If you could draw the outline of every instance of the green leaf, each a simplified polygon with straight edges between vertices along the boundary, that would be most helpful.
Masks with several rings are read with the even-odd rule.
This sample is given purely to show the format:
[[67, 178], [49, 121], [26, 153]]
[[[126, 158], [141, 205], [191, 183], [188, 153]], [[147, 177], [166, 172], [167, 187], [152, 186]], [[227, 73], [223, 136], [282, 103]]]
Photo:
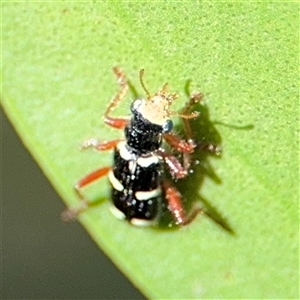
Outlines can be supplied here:
[[[192, 80], [192, 89], [199, 89], [204, 93], [207, 112], [203, 135], [207, 135], [208, 125], [214, 128], [212, 139], [222, 141], [223, 154], [221, 159], [204, 156], [189, 182], [188, 191], [191, 197], [199, 198], [211, 214], [199, 216], [194, 222], [184, 228], [171, 230], [156, 230], [152, 228], [137, 228], [116, 219], [109, 213], [109, 188], [107, 180], [103, 179], [87, 192], [92, 199], [101, 199], [101, 204], [91, 208], [80, 216], [80, 221], [96, 242], [147, 297], [163, 299], [222, 298], [298, 298], [299, 283], [299, 216], [298, 211], [299, 189], [298, 125], [299, 121], [298, 80], [299, 8], [297, 3], [261, 2], [89, 2], [2, 2], [2, 105], [21, 138], [60, 195], [70, 207], [79, 203], [72, 189], [75, 182], [93, 169], [112, 164], [111, 153], [80, 152], [77, 147], [86, 139], [94, 137], [104, 140], [120, 137], [121, 133], [104, 125], [102, 118], [103, 111], [118, 88], [111, 68], [116, 65], [124, 69], [133, 86], [142, 94], [138, 79], [139, 68], [145, 68], [145, 83], [151, 92], [155, 92], [168, 80], [172, 92], [183, 94], [187, 80]], [[244, 130], [213, 124], [215, 120], [232, 125], [254, 125]], [[127, 114], [130, 101], [130, 95], [115, 113], [121, 115]], [[179, 109], [187, 99], [183, 96], [173, 105]], [[202, 127], [196, 127], [197, 134], [201, 139]], [[227, 224], [235, 234], [230, 234], [226, 228]]]

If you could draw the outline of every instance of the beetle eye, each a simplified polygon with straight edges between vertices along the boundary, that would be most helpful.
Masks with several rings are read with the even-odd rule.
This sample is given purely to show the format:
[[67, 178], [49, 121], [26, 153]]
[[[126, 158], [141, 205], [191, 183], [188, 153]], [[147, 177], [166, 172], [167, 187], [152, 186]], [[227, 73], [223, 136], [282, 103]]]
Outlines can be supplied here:
[[169, 121], [168, 119], [162, 127], [163, 127], [163, 133], [169, 133], [173, 128], [173, 123], [171, 119], [169, 119]]
[[142, 104], [143, 101], [139, 99], [135, 100], [133, 103], [132, 101], [131, 107], [132, 108], [130, 108], [132, 112], [133, 112], [137, 111], [138, 107]]

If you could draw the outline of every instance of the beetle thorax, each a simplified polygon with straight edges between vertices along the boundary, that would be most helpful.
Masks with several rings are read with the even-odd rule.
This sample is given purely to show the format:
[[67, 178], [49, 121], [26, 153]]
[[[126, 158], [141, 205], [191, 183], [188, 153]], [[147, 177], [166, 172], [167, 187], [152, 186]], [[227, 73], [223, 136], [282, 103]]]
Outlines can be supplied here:
[[138, 112], [146, 119], [150, 122], [161, 126], [164, 125], [169, 118], [169, 109], [171, 102], [168, 98], [161, 95], [156, 95], [151, 98], [152, 99], [146, 100], [140, 100], [142, 101], [139, 107], [138, 108]]

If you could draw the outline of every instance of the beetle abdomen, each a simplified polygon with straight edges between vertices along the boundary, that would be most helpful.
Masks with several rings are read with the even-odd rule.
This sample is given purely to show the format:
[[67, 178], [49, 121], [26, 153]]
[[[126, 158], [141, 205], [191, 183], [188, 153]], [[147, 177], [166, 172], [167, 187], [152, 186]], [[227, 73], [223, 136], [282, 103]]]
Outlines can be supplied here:
[[[131, 152], [129, 146], [124, 142], [120, 142], [115, 150], [114, 157], [114, 167], [109, 174], [109, 179], [112, 186], [112, 200], [115, 206], [120, 212], [117, 216], [125, 218], [128, 220], [137, 219], [150, 221], [155, 219], [159, 213], [158, 209], [159, 203], [161, 200], [161, 193], [162, 167], [160, 159], [156, 155], [152, 153], [145, 156], [138, 156]], [[124, 213], [123, 217], [120, 213]]]

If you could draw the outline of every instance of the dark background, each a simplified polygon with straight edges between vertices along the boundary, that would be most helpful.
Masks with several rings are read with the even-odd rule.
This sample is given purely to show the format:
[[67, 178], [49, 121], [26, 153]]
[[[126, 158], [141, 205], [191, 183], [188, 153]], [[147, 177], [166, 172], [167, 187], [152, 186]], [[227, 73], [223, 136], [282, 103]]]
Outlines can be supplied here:
[[14, 130], [1, 110], [1, 176], [2, 192], [1, 199], [2, 237], [1, 257], [2, 263], [1, 278], [2, 284], [1, 299], [145, 299], [99, 249], [81, 226], [77, 223], [64, 223], [59, 217], [65, 207], [63, 203], [23, 145], [17, 136]]

